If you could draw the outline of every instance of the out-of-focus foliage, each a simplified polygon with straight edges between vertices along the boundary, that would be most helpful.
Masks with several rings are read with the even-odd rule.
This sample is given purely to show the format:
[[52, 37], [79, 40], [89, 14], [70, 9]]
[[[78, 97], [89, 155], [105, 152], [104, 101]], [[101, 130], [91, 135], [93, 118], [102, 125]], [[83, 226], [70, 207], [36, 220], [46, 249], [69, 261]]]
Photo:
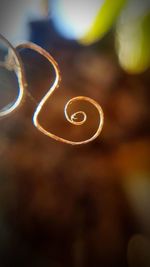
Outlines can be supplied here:
[[91, 26], [89, 30], [81, 40], [81, 43], [86, 44], [90, 44], [98, 40], [103, 37], [104, 34], [109, 30], [116, 19], [118, 15], [124, 6], [126, 2], [126, 0], [114, 0], [116, 1], [109, 0], [105, 0], [102, 5], [96, 17], [94, 22]]
[[119, 61], [123, 69], [130, 73], [139, 73], [145, 71], [150, 65], [150, 51], [149, 47], [150, 43], [150, 0], [107, 0], [83, 1], [79, 1], [69, 0], [71, 1], [63, 0], [55, 0], [56, 16], [54, 16], [54, 20], [58, 29], [64, 37], [77, 40], [81, 44], [86, 45], [90, 45], [100, 40], [114, 25], [116, 22], [116, 51], [118, 55]]
[[119, 57], [119, 61], [122, 67], [129, 72], [134, 73], [139, 73], [145, 70], [149, 67], [150, 61], [150, 12], [148, 12], [148, 13], [144, 15], [134, 19], [132, 15], [132, 17], [126, 17], [125, 20], [119, 22], [117, 26], [116, 45]]
[[150, 6], [147, 0], [141, 2], [138, 0], [130, 0], [126, 1], [120, 0], [115, 1], [105, 0], [103, 4], [100, 9], [95, 21], [88, 32], [81, 41], [84, 44], [90, 44], [102, 38], [105, 33], [112, 27], [113, 23], [117, 20], [117, 16], [120, 15], [120, 17], [117, 23], [116, 36], [116, 48], [119, 59], [120, 64], [127, 72], [132, 73], [139, 73], [145, 71], [149, 67], [150, 63], [150, 47], [149, 49], [150, 41]]

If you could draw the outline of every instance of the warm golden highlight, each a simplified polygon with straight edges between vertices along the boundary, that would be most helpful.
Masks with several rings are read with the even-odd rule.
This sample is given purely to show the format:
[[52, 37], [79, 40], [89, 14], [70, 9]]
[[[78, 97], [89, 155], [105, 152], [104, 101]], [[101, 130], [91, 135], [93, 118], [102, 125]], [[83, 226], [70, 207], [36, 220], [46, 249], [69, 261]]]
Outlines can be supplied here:
[[[33, 122], [36, 128], [44, 134], [51, 138], [64, 143], [74, 145], [86, 144], [92, 141], [99, 136], [100, 133], [102, 129], [104, 120], [104, 117], [102, 109], [98, 103], [94, 100], [90, 98], [83, 96], [79, 96], [75, 97], [70, 100], [69, 100], [64, 109], [65, 116], [67, 120], [67, 121], [76, 126], [84, 124], [87, 119], [85, 112], [81, 111], [79, 111], [69, 116], [67, 111], [69, 106], [73, 103], [79, 101], [84, 101], [88, 102], [94, 106], [97, 110], [99, 114], [99, 123], [98, 128], [95, 133], [92, 137], [86, 140], [81, 141], [77, 141], [77, 142], [65, 139], [61, 137], [55, 135], [43, 128], [38, 119], [41, 111], [44, 105], [49, 98], [59, 86], [60, 80], [61, 80], [60, 71], [57, 63], [51, 55], [46, 51], [39, 46], [35, 44], [28, 42], [30, 43], [25, 43], [18, 46], [17, 45], [17, 49], [22, 49], [26, 48], [27, 49], [31, 49], [39, 53], [43, 56], [51, 63], [54, 68], [55, 72], [55, 80], [49, 90], [41, 100], [37, 106], [33, 116]], [[81, 115], [83, 118], [79, 120], [78, 119], [78, 115]]]

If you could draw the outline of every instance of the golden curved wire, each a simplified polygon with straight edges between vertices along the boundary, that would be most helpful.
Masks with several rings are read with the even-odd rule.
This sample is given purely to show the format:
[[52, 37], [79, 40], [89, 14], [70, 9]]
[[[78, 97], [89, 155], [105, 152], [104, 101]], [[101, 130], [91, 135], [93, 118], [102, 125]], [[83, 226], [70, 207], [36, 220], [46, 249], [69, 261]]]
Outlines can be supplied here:
[[[46, 93], [37, 106], [33, 116], [33, 122], [36, 128], [41, 132], [51, 138], [56, 140], [57, 141], [73, 145], [79, 145], [88, 143], [92, 141], [99, 136], [100, 133], [102, 129], [104, 120], [104, 117], [102, 109], [98, 103], [94, 100], [90, 98], [83, 96], [79, 96], [75, 97], [68, 101], [64, 109], [65, 116], [68, 122], [72, 123], [74, 125], [80, 125], [84, 124], [87, 118], [85, 112], [81, 111], [79, 111], [70, 116], [68, 114], [68, 107], [74, 102], [81, 101], [85, 101], [91, 103], [98, 110], [99, 116], [99, 123], [98, 128], [95, 133], [92, 137], [86, 140], [82, 141], [77, 141], [77, 142], [65, 139], [54, 134], [53, 134], [42, 127], [38, 120], [39, 115], [44, 105], [49, 98], [59, 86], [60, 80], [61, 80], [60, 71], [57, 63], [51, 55], [45, 50], [39, 46], [33, 43], [29, 42], [28, 43], [24, 43], [17, 46], [16, 48], [19, 49], [30, 49], [35, 51], [39, 53], [47, 59], [52, 65], [55, 71], [55, 78], [54, 82], [47, 93]], [[81, 115], [83, 118], [78, 121], [78, 115]]]
[[[0, 114], [0, 118], [4, 117], [8, 115], [18, 108], [23, 98], [24, 94], [24, 90], [26, 85], [24, 71], [22, 64], [22, 62], [18, 53], [16, 50], [3, 35], [0, 34], [0, 39], [8, 46], [8, 54], [4, 62], [0, 62], [0, 66], [5, 67], [6, 69], [15, 71], [16, 75], [17, 75], [19, 87], [19, 91], [16, 99], [13, 104], [2, 109], [1, 108]], [[11, 51], [13, 51], [13, 57], [15, 58], [12, 58], [12, 54]], [[11, 50], [9, 50], [10, 47]]]

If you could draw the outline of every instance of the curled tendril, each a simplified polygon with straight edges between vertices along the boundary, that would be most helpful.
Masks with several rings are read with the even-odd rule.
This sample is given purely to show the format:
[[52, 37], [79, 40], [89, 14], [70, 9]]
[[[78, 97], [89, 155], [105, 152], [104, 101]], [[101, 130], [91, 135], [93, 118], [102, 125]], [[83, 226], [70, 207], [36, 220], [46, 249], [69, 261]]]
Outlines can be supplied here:
[[18, 53], [15, 48], [11, 45], [7, 39], [0, 34], [0, 38], [4, 44], [5, 43], [8, 47], [8, 54], [6, 57], [4, 62], [0, 62], [0, 66], [5, 68], [9, 70], [10, 71], [14, 71], [16, 74], [18, 78], [19, 87], [19, 91], [17, 97], [12, 105], [10, 104], [2, 109], [0, 111], [0, 118], [1, 118], [8, 115], [18, 108], [19, 107], [24, 95], [25, 87], [26, 85], [24, 71], [20, 57]]
[[[85, 123], [87, 119], [87, 116], [85, 112], [81, 111], [76, 112], [70, 116], [68, 114], [68, 107], [73, 103], [79, 101], [84, 101], [88, 102], [94, 106], [97, 110], [99, 114], [99, 123], [98, 128], [94, 135], [90, 138], [86, 140], [77, 142], [68, 140], [55, 135], [43, 128], [39, 122], [38, 118], [41, 111], [44, 105], [49, 98], [59, 86], [60, 80], [61, 80], [60, 71], [57, 63], [51, 55], [46, 51], [39, 46], [35, 44], [28, 42], [30, 43], [25, 43], [20, 45], [15, 48], [20, 49], [24, 49], [24, 48], [33, 50], [37, 52], [46, 58], [52, 65], [55, 71], [55, 78], [54, 82], [47, 93], [45, 95], [41, 100], [37, 106], [33, 116], [33, 122], [36, 128], [44, 134], [51, 138], [56, 140], [67, 144], [76, 145], [85, 144], [90, 142], [97, 138], [101, 131], [103, 126], [104, 117], [102, 109], [98, 103], [94, 100], [90, 98], [83, 96], [78, 96], [73, 98], [66, 103], [64, 110], [65, 116], [68, 122], [69, 122], [74, 125], [81, 125]], [[80, 115], [80, 120], [79, 118]]]

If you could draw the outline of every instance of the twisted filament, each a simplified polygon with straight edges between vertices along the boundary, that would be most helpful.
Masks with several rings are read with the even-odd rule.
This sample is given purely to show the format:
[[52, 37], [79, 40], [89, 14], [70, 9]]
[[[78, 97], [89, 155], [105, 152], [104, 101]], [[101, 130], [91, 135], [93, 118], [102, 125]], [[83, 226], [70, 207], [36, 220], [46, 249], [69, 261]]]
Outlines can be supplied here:
[[[37, 106], [34, 113], [33, 118], [33, 122], [36, 128], [41, 132], [47, 136], [55, 140], [68, 144], [75, 145], [79, 145], [88, 143], [92, 141], [99, 136], [100, 133], [102, 129], [104, 120], [104, 117], [102, 109], [98, 103], [94, 100], [88, 97], [82, 96], [78, 96], [73, 98], [69, 100], [65, 106], [64, 111], [67, 121], [76, 126], [82, 125], [86, 122], [87, 118], [87, 116], [85, 112], [81, 111], [76, 112], [70, 116], [69, 117], [68, 110], [69, 106], [78, 101], [84, 101], [88, 102], [94, 106], [97, 110], [99, 114], [99, 121], [98, 128], [95, 133], [91, 138], [81, 141], [73, 141], [65, 139], [54, 134], [50, 132], [43, 128], [39, 121], [39, 115], [48, 99], [51, 97], [54, 92], [59, 86], [61, 78], [59, 67], [57, 63], [51, 55], [45, 50], [39, 46], [35, 44], [29, 42], [27, 43], [21, 44], [16, 48], [19, 49], [24, 49], [24, 48], [33, 50], [37, 52], [46, 58], [52, 65], [55, 71], [55, 79], [52, 85], [48, 91], [41, 100]], [[79, 116], [80, 114], [80, 119], [78, 118]]]

